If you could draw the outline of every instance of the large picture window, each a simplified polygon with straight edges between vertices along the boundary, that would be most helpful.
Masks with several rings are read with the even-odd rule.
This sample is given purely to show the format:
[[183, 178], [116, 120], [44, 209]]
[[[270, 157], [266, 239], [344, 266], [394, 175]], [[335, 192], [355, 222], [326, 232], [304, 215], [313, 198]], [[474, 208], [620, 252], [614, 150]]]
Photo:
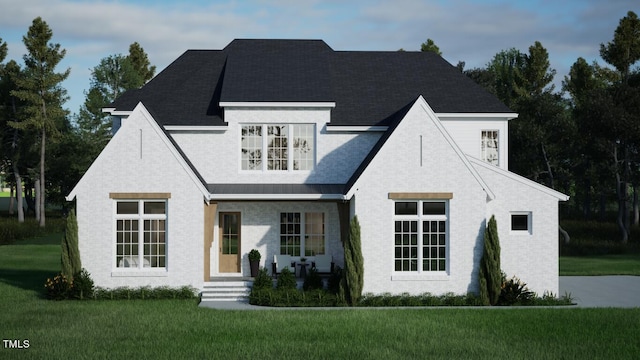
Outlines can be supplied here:
[[116, 249], [115, 260], [117, 268], [166, 268], [166, 200], [117, 200], [116, 205], [115, 223], [116, 229]]
[[428, 201], [398, 201], [394, 203], [394, 270], [398, 272], [442, 272], [447, 270], [448, 217], [448, 203], [444, 201]]
[[316, 213], [310, 212], [306, 213], [292, 212], [284, 212], [280, 214], [280, 254], [284, 254], [294, 256], [312, 256], [325, 254], [325, 218], [324, 213]]
[[[315, 124], [275, 124], [255, 125], [241, 125], [241, 170], [277, 171], [307, 171], [313, 169], [315, 162]], [[267, 154], [265, 160], [263, 154]]]
[[499, 166], [498, 130], [483, 130], [481, 133], [481, 159], [493, 165]]

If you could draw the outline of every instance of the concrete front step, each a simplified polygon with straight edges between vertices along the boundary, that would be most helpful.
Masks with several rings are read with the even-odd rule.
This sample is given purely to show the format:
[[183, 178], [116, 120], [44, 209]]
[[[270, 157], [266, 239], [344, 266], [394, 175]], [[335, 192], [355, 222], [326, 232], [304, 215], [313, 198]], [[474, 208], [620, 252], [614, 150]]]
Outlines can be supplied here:
[[253, 278], [216, 278], [204, 284], [202, 293], [201, 294], [201, 301], [244, 301], [248, 299], [253, 282]]

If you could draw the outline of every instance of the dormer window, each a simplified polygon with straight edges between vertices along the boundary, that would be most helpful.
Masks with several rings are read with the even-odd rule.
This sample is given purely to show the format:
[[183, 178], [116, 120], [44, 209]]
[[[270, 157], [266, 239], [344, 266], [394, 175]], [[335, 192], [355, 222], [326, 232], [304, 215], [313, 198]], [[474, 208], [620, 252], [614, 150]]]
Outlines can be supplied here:
[[241, 170], [276, 171], [309, 171], [313, 169], [315, 162], [315, 124], [246, 124], [241, 126]]

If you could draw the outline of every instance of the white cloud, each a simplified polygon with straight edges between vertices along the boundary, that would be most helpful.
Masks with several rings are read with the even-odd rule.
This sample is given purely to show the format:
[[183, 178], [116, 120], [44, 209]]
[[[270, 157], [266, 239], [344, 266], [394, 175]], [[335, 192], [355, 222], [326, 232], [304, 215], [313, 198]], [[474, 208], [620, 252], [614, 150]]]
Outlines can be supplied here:
[[570, 1], [544, 0], [517, 2], [502, 0], [469, 1], [403, 0], [358, 0], [345, 2], [336, 0], [265, 0], [212, 2], [206, 1], [142, 1], [22, 0], [0, 0], [0, 35], [9, 45], [9, 58], [20, 60], [25, 51], [20, 39], [36, 16], [41, 16], [53, 30], [54, 40], [68, 51], [62, 67], [72, 66], [72, 73], [65, 85], [73, 99], [68, 105], [75, 112], [83, 100], [82, 90], [88, 87], [89, 69], [97, 65], [102, 58], [117, 53], [127, 54], [130, 43], [139, 42], [148, 54], [151, 61], [160, 71], [187, 49], [220, 49], [236, 38], [304, 38], [323, 39], [335, 50], [417, 50], [427, 38], [433, 38], [449, 62], [465, 61], [468, 67], [483, 66], [499, 51], [513, 47], [525, 52], [537, 39], [549, 50], [552, 66], [558, 70], [557, 79], [561, 79], [579, 55], [590, 61], [598, 59], [599, 44], [610, 40], [619, 20], [630, 10], [640, 13], [637, 2], [626, 0], [574, 0]]

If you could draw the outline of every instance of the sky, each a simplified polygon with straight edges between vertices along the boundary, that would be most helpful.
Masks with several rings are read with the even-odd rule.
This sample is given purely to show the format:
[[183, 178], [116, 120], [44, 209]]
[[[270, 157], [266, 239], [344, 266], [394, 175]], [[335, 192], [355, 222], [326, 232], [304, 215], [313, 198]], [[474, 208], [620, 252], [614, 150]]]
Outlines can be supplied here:
[[130, 43], [139, 42], [159, 72], [188, 49], [222, 49], [235, 38], [288, 39], [322, 39], [335, 50], [395, 51], [402, 48], [407, 51], [419, 51], [420, 45], [429, 38], [434, 40], [446, 60], [454, 65], [463, 60], [467, 69], [484, 66], [501, 50], [515, 48], [524, 53], [538, 40], [549, 52], [551, 67], [557, 71], [554, 83], [558, 89], [569, 68], [579, 57], [604, 64], [599, 55], [600, 44], [610, 42], [620, 19], [630, 11], [640, 14], [640, 0], [481, 0], [476, 1], [454, 0], [237, 0], [210, 1], [200, 0], [130, 0], [100, 1], [76, 0], [0, 0], [0, 38], [8, 44], [9, 51], [5, 62], [12, 59], [21, 63], [26, 50], [22, 40], [33, 20], [40, 15], [53, 31], [52, 43], [58, 43], [67, 53], [55, 71], [62, 72], [69, 67], [72, 73], [62, 86], [67, 89], [70, 100], [64, 105], [72, 113], [78, 113], [90, 84], [91, 71], [103, 58], [118, 54], [127, 55]]

